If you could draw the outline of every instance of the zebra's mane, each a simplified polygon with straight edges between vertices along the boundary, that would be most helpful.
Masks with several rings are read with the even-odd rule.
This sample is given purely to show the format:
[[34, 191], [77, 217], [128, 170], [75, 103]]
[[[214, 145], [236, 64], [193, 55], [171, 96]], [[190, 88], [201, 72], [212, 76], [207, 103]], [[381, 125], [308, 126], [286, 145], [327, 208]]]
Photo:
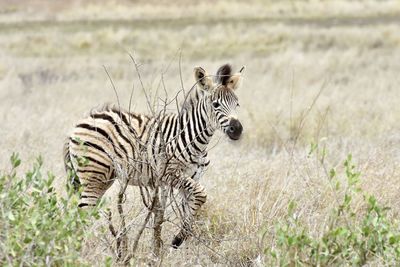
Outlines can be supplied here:
[[205, 93], [204, 91], [196, 87], [194, 88], [192, 88], [184, 97], [184, 99], [181, 105], [182, 109], [188, 111], [197, 104], [200, 99], [204, 97]]

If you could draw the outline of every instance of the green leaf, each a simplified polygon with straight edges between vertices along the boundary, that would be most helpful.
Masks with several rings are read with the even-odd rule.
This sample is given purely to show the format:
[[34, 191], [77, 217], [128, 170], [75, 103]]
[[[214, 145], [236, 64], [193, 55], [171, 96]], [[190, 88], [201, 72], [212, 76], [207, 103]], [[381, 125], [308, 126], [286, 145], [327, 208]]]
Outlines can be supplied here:
[[7, 216], [9, 220], [13, 222], [14, 220], [15, 222], [15, 217], [12, 211], [9, 211]]
[[331, 168], [333, 169], [330, 169], [329, 174], [329, 178], [331, 179], [335, 177], [336, 176], [336, 172], [335, 169]]
[[21, 163], [21, 159], [20, 161], [18, 153], [13, 153], [10, 158], [11, 164], [14, 169], [18, 167]]

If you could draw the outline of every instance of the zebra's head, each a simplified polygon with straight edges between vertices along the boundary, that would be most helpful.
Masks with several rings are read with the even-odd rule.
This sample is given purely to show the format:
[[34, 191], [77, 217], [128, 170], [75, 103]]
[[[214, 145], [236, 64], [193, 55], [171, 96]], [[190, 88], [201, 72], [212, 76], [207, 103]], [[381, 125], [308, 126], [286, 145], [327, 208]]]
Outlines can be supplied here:
[[194, 72], [195, 78], [200, 88], [208, 93], [210, 118], [216, 128], [220, 129], [222, 131], [232, 140], [238, 140], [242, 133], [243, 127], [237, 117], [236, 112], [239, 105], [238, 98], [234, 92], [240, 87], [241, 81], [241, 75], [244, 67], [237, 73], [232, 74], [232, 69], [229, 64], [225, 64], [218, 69], [214, 79], [209, 76], [203, 68], [199, 67], [195, 68]]

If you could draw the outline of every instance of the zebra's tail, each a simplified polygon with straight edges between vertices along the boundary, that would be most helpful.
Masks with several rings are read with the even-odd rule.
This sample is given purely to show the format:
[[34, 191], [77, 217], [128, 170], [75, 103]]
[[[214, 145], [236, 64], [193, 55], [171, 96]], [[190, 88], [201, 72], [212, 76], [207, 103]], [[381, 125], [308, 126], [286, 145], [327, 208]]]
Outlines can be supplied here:
[[64, 160], [64, 164], [67, 175], [67, 180], [68, 178], [67, 184], [67, 188], [71, 188], [72, 187], [75, 192], [78, 192], [81, 186], [81, 184], [78, 176], [74, 167], [73, 166], [69, 148], [69, 138], [64, 144], [63, 150]]

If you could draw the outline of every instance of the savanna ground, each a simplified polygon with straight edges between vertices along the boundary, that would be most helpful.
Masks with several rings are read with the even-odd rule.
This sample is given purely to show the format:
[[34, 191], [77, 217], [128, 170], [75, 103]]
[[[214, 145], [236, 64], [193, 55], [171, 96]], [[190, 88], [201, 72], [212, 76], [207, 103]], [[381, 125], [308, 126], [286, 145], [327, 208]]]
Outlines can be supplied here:
[[[239, 68], [243, 65], [247, 66], [242, 87], [237, 92], [241, 105], [239, 117], [244, 125], [243, 139], [235, 143], [220, 135], [216, 136], [209, 154], [212, 162], [201, 182], [207, 189], [208, 199], [199, 217], [196, 229], [199, 239], [193, 238], [176, 251], [168, 247], [176, 227], [167, 227], [162, 234], [165, 244], [163, 259], [164, 265], [268, 264], [269, 254], [264, 250], [277, 244], [276, 226], [287, 218], [289, 202], [296, 203], [295, 218], [317, 238], [327, 226], [332, 210], [345, 192], [344, 185], [337, 190], [326, 171], [335, 168], [342, 185], [346, 184], [342, 171], [344, 161], [350, 153], [357, 170], [361, 172], [360, 183], [363, 194], [373, 194], [381, 204], [392, 207], [388, 212], [388, 219], [397, 220], [400, 210], [400, 23], [400, 4], [395, 1], [235, 1], [102, 1], [36, 1], [10, 1], [0, 0], [0, 170], [8, 170], [10, 153], [18, 151], [23, 161], [21, 172], [27, 169], [38, 155], [43, 155], [46, 169], [55, 173], [60, 195], [64, 192], [65, 177], [62, 155], [63, 142], [75, 122], [92, 108], [107, 102], [116, 102], [116, 97], [103, 67], [107, 68], [115, 84], [122, 107], [127, 108], [132, 87], [134, 85], [133, 110], [141, 112], [149, 111], [128, 51], [141, 63], [140, 70], [145, 88], [154, 96], [159, 89], [162, 76], [169, 96], [173, 96], [181, 87], [180, 70], [185, 88], [193, 86], [192, 69], [201, 65], [210, 72], [215, 72], [219, 65], [228, 62]], [[100, 219], [90, 229], [94, 234], [83, 243], [82, 258], [92, 265], [112, 255], [102, 242], [104, 220]], [[140, 201], [134, 201], [137, 191], [129, 189], [127, 207], [133, 219], [140, 221], [136, 216], [141, 207]], [[149, 233], [145, 233], [139, 249], [139, 260], [144, 262], [149, 257]], [[107, 205], [113, 208], [116, 190], [115, 186], [107, 194]], [[364, 206], [363, 197], [354, 198], [354, 210], [362, 212]], [[371, 257], [370, 265], [390, 264], [383, 259]]]

